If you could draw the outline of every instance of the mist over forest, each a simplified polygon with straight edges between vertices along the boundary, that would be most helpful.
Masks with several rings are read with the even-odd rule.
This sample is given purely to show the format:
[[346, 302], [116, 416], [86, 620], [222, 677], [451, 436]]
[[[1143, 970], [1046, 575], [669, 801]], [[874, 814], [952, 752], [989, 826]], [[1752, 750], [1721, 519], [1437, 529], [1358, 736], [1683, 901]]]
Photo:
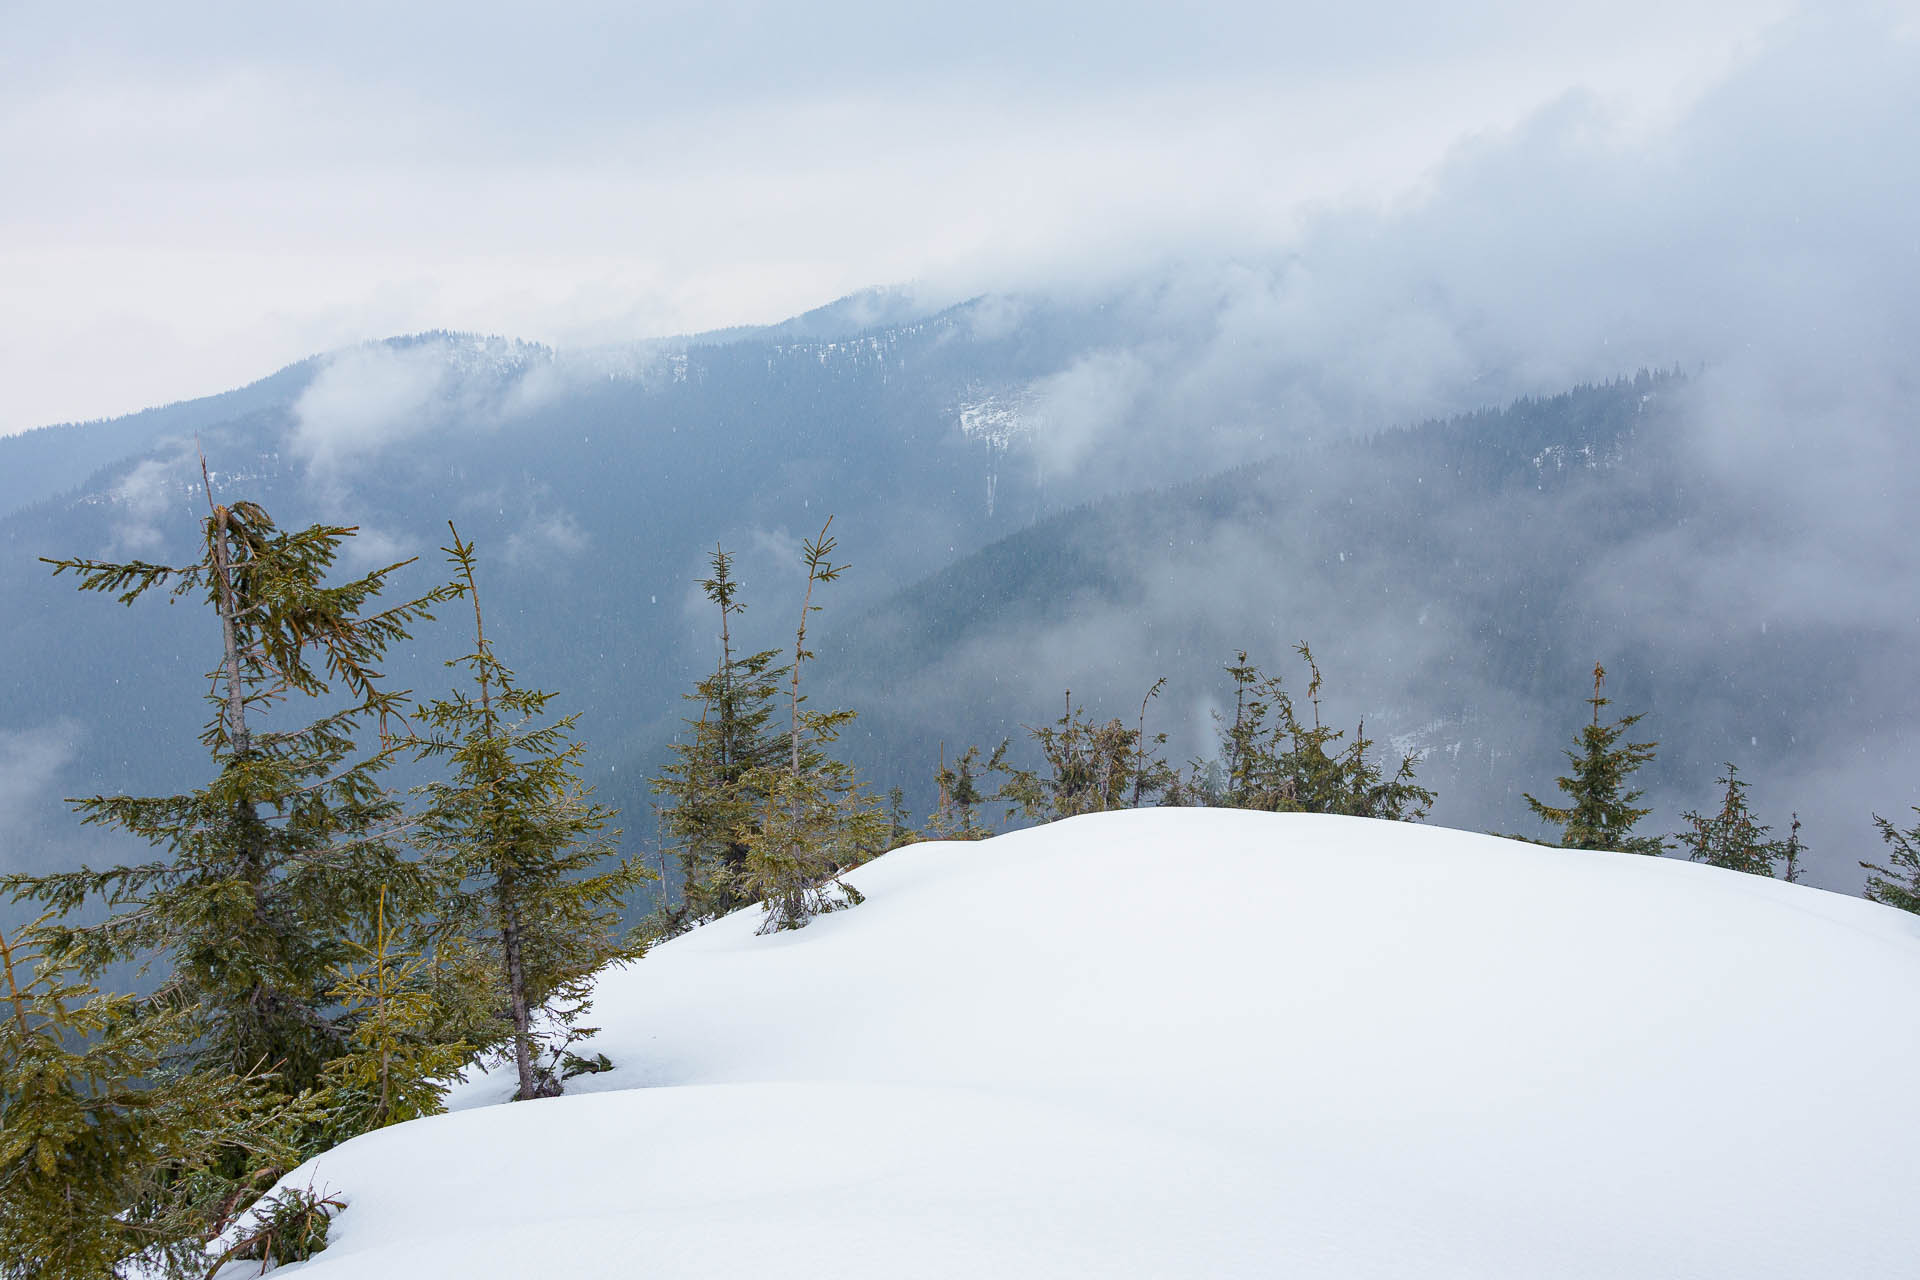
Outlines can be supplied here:
[[[181, 556], [195, 536], [203, 450], [220, 494], [261, 500], [283, 523], [357, 524], [356, 565], [422, 556], [414, 580], [434, 580], [449, 518], [476, 542], [509, 664], [580, 709], [602, 798], [622, 808], [630, 846], [651, 840], [648, 787], [717, 643], [697, 582], [716, 543], [738, 554], [754, 644], [786, 644], [797, 608], [796, 547], [830, 515], [854, 570], [824, 601], [817, 694], [862, 712], [848, 743], [878, 789], [899, 784], [924, 809], [941, 746], [994, 742], [1053, 715], [1066, 689], [1101, 716], [1133, 717], [1149, 684], [1170, 679], [1150, 713], [1181, 760], [1210, 751], [1224, 664], [1236, 650], [1293, 679], [1292, 644], [1310, 640], [1327, 673], [1329, 713], [1411, 751], [1441, 796], [1434, 820], [1493, 830], [1526, 829], [1518, 792], [1551, 787], [1597, 659], [1616, 704], [1663, 744], [1646, 777], [1659, 824], [1704, 804], [1723, 760], [1741, 765], [1764, 821], [1806, 820], [1815, 883], [1851, 891], [1875, 841], [1869, 819], [1915, 802], [1919, 574], [1911, 514], [1920, 262], [1906, 219], [1920, 178], [1920, 58], [1875, 15], [1853, 10], [1780, 24], [1721, 81], [1656, 130], [1581, 92], [1455, 146], [1416, 192], [1389, 201], [1318, 204], [1281, 244], [1229, 255], [1172, 240], [1129, 260], [1077, 262], [958, 299], [946, 282], [865, 290], [781, 324], [635, 342], [561, 345], [435, 332], [324, 351], [246, 388], [130, 416], [0, 438], [6, 696], [0, 703], [0, 820], [8, 868], [42, 868], [106, 856], [61, 807], [63, 795], [184, 786], [201, 766], [191, 742], [210, 653], [206, 620], [184, 605], [119, 612], [51, 580], [37, 556]], [[455, 643], [426, 627], [395, 666], [402, 682], [430, 693]]]

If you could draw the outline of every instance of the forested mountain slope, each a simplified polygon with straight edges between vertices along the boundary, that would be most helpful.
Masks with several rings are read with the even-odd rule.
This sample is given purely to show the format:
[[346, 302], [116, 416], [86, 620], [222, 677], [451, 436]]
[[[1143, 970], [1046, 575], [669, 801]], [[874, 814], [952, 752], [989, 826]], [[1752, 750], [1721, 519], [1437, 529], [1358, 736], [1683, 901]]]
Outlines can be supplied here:
[[[1859, 741], [1897, 732], [1920, 704], [1920, 686], [1897, 658], [1906, 633], [1793, 617], [1792, 611], [1718, 612], [1713, 598], [1676, 596], [1675, 575], [1686, 567], [1712, 577], [1716, 561], [1675, 564], [1695, 536], [1729, 549], [1764, 539], [1779, 513], [1753, 507], [1697, 460], [1690, 441], [1693, 386], [1684, 377], [1647, 375], [1284, 455], [1203, 480], [1091, 503], [994, 543], [862, 616], [846, 633], [844, 698], [864, 694], [871, 759], [933, 761], [972, 742], [992, 744], [1061, 715], [1065, 690], [1097, 716], [1137, 724], [1143, 696], [1160, 675], [1170, 680], [1145, 711], [1148, 732], [1167, 731], [1173, 760], [1211, 754], [1229, 691], [1222, 667], [1240, 649], [1303, 696], [1307, 670], [1291, 650], [1307, 640], [1325, 673], [1329, 719], [1426, 755], [1420, 774], [1441, 793], [1434, 820], [1484, 829], [1534, 831], [1520, 792], [1548, 793], [1578, 725], [1592, 665], [1603, 660], [1618, 713], [1648, 713], [1640, 729], [1661, 747], [1642, 779], [1668, 831], [1681, 808], [1698, 807], [1725, 760], [1756, 776], [1763, 819], [1784, 828], [1791, 808], [1827, 817], [1842, 804], [1822, 768]], [[1848, 852], [1829, 848], [1816, 873], [1848, 888], [1856, 875]]]
[[[335, 353], [231, 394], [131, 419], [0, 441], [0, 469], [54, 479], [133, 440], [140, 449], [0, 520], [0, 654], [13, 678], [0, 704], [0, 810], [10, 868], [104, 860], [99, 832], [76, 828], [60, 796], [185, 787], [205, 765], [193, 742], [217, 637], [209, 615], [185, 602], [118, 611], [51, 578], [38, 556], [187, 558], [204, 508], [199, 457], [204, 450], [216, 497], [259, 500], [284, 524], [356, 524], [356, 568], [420, 555], [412, 583], [435, 581], [450, 519], [475, 543], [501, 657], [583, 719], [600, 799], [622, 810], [629, 848], [652, 838], [650, 777], [690, 708], [681, 697], [716, 661], [716, 621], [696, 584], [716, 543], [736, 553], [748, 610], [736, 639], [751, 648], [789, 645], [798, 612], [796, 546], [831, 514], [852, 572], [822, 599], [815, 698], [861, 711], [847, 744], [880, 790], [899, 784], [924, 812], [941, 750], [994, 742], [1059, 714], [1062, 697], [1133, 724], [1153, 680], [1170, 678], [1146, 715], [1177, 761], [1210, 752], [1224, 664], [1236, 651], [1293, 680], [1292, 644], [1311, 641], [1327, 675], [1328, 714], [1428, 756], [1421, 774], [1441, 792], [1440, 821], [1525, 831], [1518, 792], [1550, 788], [1595, 660], [1606, 662], [1621, 711], [1644, 711], [1662, 750], [1650, 777], [1665, 821], [1698, 804], [1721, 760], [1742, 764], [1764, 821], [1807, 813], [1821, 882], [1850, 888], [1900, 754], [1869, 750], [1860, 774], [1861, 744], [1896, 742], [1920, 701], [1910, 662], [1912, 623], [1823, 616], [1788, 565], [1768, 602], [1782, 521], [1701, 453], [1727, 389], [1651, 373], [1397, 429], [1274, 353], [1259, 377], [1210, 365], [1208, 329], [1181, 330], [1150, 291], [1108, 303], [981, 299], [926, 316], [898, 297], [855, 298], [775, 328], [578, 354], [496, 339], [436, 333]], [[393, 681], [432, 696], [458, 643], [428, 627], [392, 661]], [[1447, 390], [1436, 411], [1494, 393], [1491, 379]]]

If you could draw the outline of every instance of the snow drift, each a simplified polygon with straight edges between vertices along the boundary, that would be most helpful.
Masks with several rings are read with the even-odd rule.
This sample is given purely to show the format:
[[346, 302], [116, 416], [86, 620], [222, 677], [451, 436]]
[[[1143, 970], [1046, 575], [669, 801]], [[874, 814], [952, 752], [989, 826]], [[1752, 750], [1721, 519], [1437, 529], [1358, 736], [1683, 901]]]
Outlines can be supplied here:
[[345, 1197], [327, 1252], [301, 1268], [319, 1277], [1054, 1277], [1865, 1277], [1910, 1275], [1920, 1243], [1920, 1144], [1909, 1079], [1920, 1054], [1920, 919], [1850, 898], [1673, 861], [1553, 850], [1458, 831], [1348, 819], [1186, 809], [1088, 816], [975, 844], [923, 843], [896, 851], [849, 876], [869, 900], [793, 934], [756, 936], [757, 910], [698, 929], [602, 980], [592, 1019], [617, 1071], [575, 1080], [566, 1098], [500, 1107], [511, 1082], [484, 1077], [457, 1090], [454, 1112], [354, 1139], [288, 1177]]

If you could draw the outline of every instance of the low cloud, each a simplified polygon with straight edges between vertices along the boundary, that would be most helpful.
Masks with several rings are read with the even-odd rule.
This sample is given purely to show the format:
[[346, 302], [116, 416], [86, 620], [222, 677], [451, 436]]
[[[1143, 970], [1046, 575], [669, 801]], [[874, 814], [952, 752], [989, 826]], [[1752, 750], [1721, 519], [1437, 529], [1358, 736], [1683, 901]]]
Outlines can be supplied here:
[[110, 554], [146, 557], [154, 555], [164, 544], [163, 519], [174, 511], [180, 496], [179, 459], [147, 459], [138, 463], [110, 492], [113, 509], [111, 525], [113, 543]]
[[1034, 446], [1048, 472], [1073, 470], [1104, 444], [1120, 437], [1155, 371], [1139, 351], [1098, 351], [1081, 358], [1066, 370], [1040, 380], [1033, 388]]
[[293, 449], [317, 468], [330, 469], [432, 428], [443, 417], [451, 370], [438, 344], [399, 347], [376, 343], [342, 352], [331, 357], [294, 404]]
[[575, 558], [587, 551], [591, 544], [591, 537], [571, 513], [564, 510], [532, 515], [506, 539], [505, 559], [516, 568], [540, 567], [560, 559]]
[[63, 719], [42, 726], [16, 730], [0, 729], [0, 831], [18, 833], [35, 824], [64, 769], [75, 760], [83, 730], [77, 721]]

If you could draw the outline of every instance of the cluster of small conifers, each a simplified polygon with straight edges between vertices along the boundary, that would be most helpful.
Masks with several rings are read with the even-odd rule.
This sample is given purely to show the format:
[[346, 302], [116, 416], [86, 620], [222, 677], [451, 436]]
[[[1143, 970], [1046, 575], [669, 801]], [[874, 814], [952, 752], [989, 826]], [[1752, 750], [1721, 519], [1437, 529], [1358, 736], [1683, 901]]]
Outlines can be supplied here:
[[[998, 802], [1004, 820], [1038, 822], [1122, 807], [1196, 804], [1416, 821], [1434, 804], [1410, 755], [1384, 766], [1362, 723], [1351, 736], [1322, 722], [1320, 667], [1304, 643], [1305, 707], [1242, 654], [1226, 667], [1235, 695], [1213, 758], [1173, 767], [1146, 725], [1150, 688], [1135, 723], [1093, 721], [1069, 696], [1058, 720], [1029, 730], [1041, 767], [1018, 768], [1004, 742], [984, 760], [973, 746], [937, 767], [940, 801], [922, 829], [911, 828], [897, 789], [884, 809], [832, 749], [851, 712], [813, 710], [800, 690], [816, 589], [842, 575], [828, 527], [802, 547], [807, 577], [792, 651], [735, 652], [732, 619], [744, 608], [727, 553], [716, 549], [704, 591], [719, 613], [721, 661], [688, 695], [698, 709], [655, 786], [680, 888], [639, 931], [621, 930], [622, 908], [649, 871], [615, 851], [611, 820], [582, 785], [572, 718], [549, 715], [550, 694], [521, 688], [487, 641], [471, 545], [451, 536], [452, 581], [400, 606], [375, 607], [395, 564], [335, 587], [325, 579], [351, 529], [326, 525], [285, 533], [255, 504], [215, 505], [209, 485], [203, 556], [186, 566], [65, 560], [48, 563], [128, 605], [154, 590], [205, 600], [224, 637], [204, 734], [212, 775], [200, 790], [167, 797], [97, 796], [77, 803], [85, 820], [127, 830], [159, 851], [147, 864], [0, 879], [0, 889], [47, 912], [0, 949], [0, 1274], [14, 1280], [96, 1275], [204, 1276], [217, 1259], [299, 1260], [324, 1246], [328, 1219], [345, 1201], [321, 1187], [262, 1194], [305, 1158], [359, 1133], [439, 1110], [447, 1080], [484, 1058], [513, 1064], [520, 1100], [558, 1094], [567, 1076], [612, 1065], [577, 1053], [592, 974], [658, 937], [757, 903], [764, 930], [789, 929], [860, 900], [840, 873], [910, 839], [988, 836], [980, 807]], [[1664, 853], [1668, 839], [1634, 832], [1648, 813], [1627, 781], [1656, 745], [1625, 740], [1638, 715], [1602, 723], [1604, 673], [1595, 666], [1591, 714], [1557, 783], [1564, 805], [1526, 798], [1566, 847]], [[1718, 814], [1689, 813], [1674, 840], [1692, 858], [1754, 874], [1799, 876], [1799, 821], [1783, 841], [1755, 822], [1731, 764]], [[438, 607], [463, 601], [473, 608], [473, 649], [455, 661], [462, 687], [425, 704], [388, 689], [378, 668], [385, 650]], [[1871, 865], [1870, 898], [1920, 911], [1920, 834], [1878, 819], [1893, 866]], [[159, 985], [141, 995], [100, 990], [103, 975], [127, 965], [153, 965]], [[274, 706], [324, 696], [339, 708], [291, 729], [275, 727]], [[400, 796], [380, 776], [401, 758], [431, 765], [438, 776]]]
[[[971, 747], [952, 765], [939, 765], [940, 805], [925, 834], [951, 838], [992, 834], [977, 818], [977, 806], [995, 800], [1006, 806], [1004, 817], [1037, 821], [1143, 805], [1200, 805], [1415, 821], [1429, 813], [1436, 795], [1416, 782], [1417, 755], [1402, 755], [1389, 769], [1375, 759], [1375, 745], [1361, 722], [1351, 738], [1323, 723], [1320, 712], [1321, 670], [1305, 642], [1295, 648], [1307, 668], [1306, 696], [1312, 715], [1305, 720], [1279, 678], [1264, 674], [1241, 653], [1225, 668], [1234, 688], [1233, 712], [1219, 717], [1218, 755], [1175, 768], [1160, 755], [1166, 736], [1145, 734], [1146, 707], [1165, 681], [1149, 689], [1134, 726], [1116, 719], [1094, 724], [1069, 699], [1059, 720], [1030, 730], [1046, 767], [1034, 772], [1009, 765], [1004, 741], [987, 760], [984, 771], [1000, 780], [991, 796], [981, 790], [980, 751]], [[1799, 881], [1805, 852], [1797, 813], [1783, 839], [1754, 817], [1738, 767], [1730, 762], [1716, 782], [1720, 803], [1716, 812], [1683, 812], [1681, 829], [1665, 836], [1637, 829], [1652, 812], [1628, 779], [1654, 756], [1657, 742], [1627, 740], [1641, 714], [1603, 722], [1605, 669], [1595, 664], [1589, 717], [1566, 754], [1569, 772], [1554, 779], [1561, 805], [1524, 794], [1531, 811], [1559, 838], [1513, 837], [1567, 848], [1658, 855], [1679, 851], [1692, 860], [1735, 871]], [[1873, 819], [1889, 851], [1887, 864], [1865, 862], [1867, 899], [1920, 913], [1920, 823], [1904, 831], [1877, 814]]]

